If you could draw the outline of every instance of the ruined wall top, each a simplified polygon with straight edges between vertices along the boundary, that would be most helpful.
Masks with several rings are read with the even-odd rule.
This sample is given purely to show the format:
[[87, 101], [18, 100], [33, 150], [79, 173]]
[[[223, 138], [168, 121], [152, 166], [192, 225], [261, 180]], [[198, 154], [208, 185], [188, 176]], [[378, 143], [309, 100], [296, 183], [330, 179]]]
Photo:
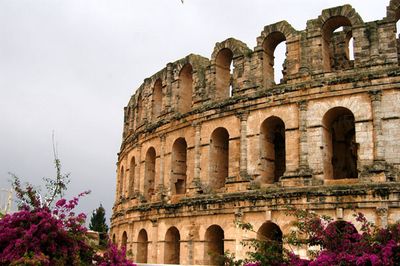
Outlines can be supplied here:
[[[323, 82], [328, 79], [340, 79], [367, 71], [381, 71], [399, 67], [399, 59], [398, 40], [396, 34], [396, 23], [400, 17], [400, 0], [390, 0], [386, 16], [381, 20], [370, 22], [364, 22], [360, 15], [349, 4], [323, 10], [317, 18], [308, 20], [305, 30], [296, 30], [286, 20], [265, 26], [256, 40], [256, 47], [251, 49], [244, 43], [231, 37], [221, 42], [217, 42], [209, 59], [198, 55], [191, 54], [179, 60], [168, 64], [161, 70], [145, 80], [132, 97], [125, 108], [124, 131], [123, 135], [124, 141], [146, 131], [153, 130], [169, 121], [233, 103], [242, 97], [256, 97], [271, 93], [283, 93], [299, 89], [308, 83]], [[286, 44], [286, 55], [282, 68], [282, 79], [278, 80], [274, 77], [275, 65], [275, 48], [282, 43]]]

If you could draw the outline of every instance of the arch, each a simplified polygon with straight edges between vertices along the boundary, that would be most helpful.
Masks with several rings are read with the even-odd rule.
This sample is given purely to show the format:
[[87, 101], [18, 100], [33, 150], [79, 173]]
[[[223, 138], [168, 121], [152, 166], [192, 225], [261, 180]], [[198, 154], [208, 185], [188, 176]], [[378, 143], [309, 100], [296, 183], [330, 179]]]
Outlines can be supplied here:
[[230, 88], [232, 80], [231, 71], [231, 65], [233, 57], [233, 53], [229, 48], [224, 48], [216, 55], [216, 88], [215, 97], [217, 100], [229, 98], [230, 94]]
[[206, 230], [204, 239], [205, 241], [205, 252], [204, 257], [206, 261], [205, 264], [214, 265], [218, 265], [219, 262], [224, 253], [224, 230], [218, 225], [212, 225]]
[[274, 251], [282, 254], [282, 250], [283, 240], [282, 241], [283, 234], [279, 226], [271, 221], [268, 221], [263, 223], [257, 232], [257, 239], [265, 243], [265, 247], [268, 247], [269, 252], [270, 251]]
[[164, 263], [167, 264], [180, 264], [180, 236], [179, 231], [176, 227], [172, 227], [167, 230], [165, 237], [164, 252]]
[[283, 121], [279, 117], [271, 116], [263, 121], [260, 127], [260, 174], [261, 182], [269, 184], [279, 181], [279, 179], [284, 173], [286, 169], [285, 125]]
[[326, 179], [333, 179], [354, 178], [358, 178], [357, 165], [357, 150], [358, 146], [356, 142], [355, 121], [354, 114], [348, 109], [344, 107], [334, 107], [326, 112], [323, 118], [322, 124], [323, 126], [323, 137], [325, 149], [324, 150], [324, 173]]
[[122, 248], [126, 249], [127, 247], [127, 239], [128, 239], [126, 231], [124, 231], [122, 235], [121, 246]]
[[147, 233], [145, 229], [142, 229], [139, 231], [137, 243], [136, 261], [139, 263], [147, 263], [148, 251], [148, 237]]
[[116, 242], [116, 236], [114, 233], [112, 236], [112, 243], [115, 244]]
[[[255, 49], [257, 51], [263, 50], [263, 74], [264, 86], [268, 87], [278, 82], [275, 75], [280, 67], [281, 67], [283, 82], [287, 79], [286, 75], [298, 72], [300, 58], [299, 57], [300, 53], [299, 46], [299, 38], [296, 30], [286, 21], [282, 21], [265, 26], [259, 37], [257, 37], [257, 45]], [[285, 50], [284, 61], [282, 61], [282, 55], [275, 53], [280, 52], [281, 44], [285, 46]], [[273, 67], [276, 66], [275, 57], [281, 60], [278, 62], [283, 62], [282, 66]]]
[[173, 185], [173, 192], [176, 194], [186, 194], [187, 172], [187, 144], [185, 138], [178, 138], [174, 143], [172, 147], [171, 162], [171, 181]]
[[349, 242], [352, 243], [358, 242], [360, 236], [355, 226], [351, 223], [346, 221], [340, 220], [341, 221], [336, 221], [329, 223], [327, 227], [324, 230], [322, 237], [324, 238], [323, 242], [326, 248], [330, 250], [341, 250], [347, 247]]
[[222, 42], [218, 42], [215, 46], [213, 52], [211, 56], [211, 60], [215, 62], [217, 56], [219, 52], [223, 49], [228, 49], [233, 53], [233, 57], [235, 58], [251, 52], [253, 52], [248, 48], [246, 44], [236, 39], [232, 38], [228, 38]]
[[224, 187], [226, 178], [228, 177], [229, 171], [229, 133], [225, 128], [219, 127], [212, 132], [210, 140], [210, 145], [209, 168], [209, 183], [210, 187], [216, 189]]
[[216, 100], [220, 100], [228, 98], [231, 94], [235, 88], [233, 85], [231, 90], [230, 86], [234, 84], [233, 75], [235, 73], [235, 69], [231, 75], [231, 63], [234, 63], [234, 59], [246, 54], [250, 54], [252, 50], [248, 48], [246, 44], [240, 41], [233, 38], [229, 38], [224, 41], [216, 44], [214, 48], [213, 52], [211, 56], [211, 63], [215, 68], [215, 93], [214, 97]]
[[[264, 53], [263, 60], [263, 68], [264, 82], [265, 86], [269, 86], [279, 82], [275, 82], [274, 60], [275, 58], [274, 53], [277, 46], [283, 42], [285, 42], [285, 46], [286, 44], [286, 39], [285, 35], [281, 32], [277, 31], [275, 31], [271, 33], [264, 39], [263, 45], [262, 45]], [[282, 69], [283, 75], [285, 78], [285, 67], [283, 64]]]
[[162, 102], [162, 84], [161, 79], [157, 79], [154, 84], [153, 89], [152, 109], [152, 116], [153, 120], [157, 119], [160, 114], [161, 114]]
[[135, 157], [132, 157], [130, 162], [129, 173], [129, 182], [128, 195], [132, 197], [134, 195], [135, 189], [135, 172], [136, 166]]
[[[346, 69], [353, 66], [352, 61], [350, 61], [349, 46], [349, 41], [352, 37], [352, 26], [350, 21], [348, 18], [341, 16], [337, 16], [331, 18], [326, 21], [322, 28], [322, 50], [324, 70], [327, 71]], [[337, 30], [342, 28], [343, 30]]]
[[190, 63], [186, 63], [181, 70], [179, 76], [180, 83], [179, 83], [178, 106], [178, 111], [181, 113], [185, 113], [190, 111], [192, 106], [193, 84], [193, 74], [192, 76], [193, 69], [191, 64]]
[[125, 167], [121, 166], [120, 171], [120, 176], [119, 181], [120, 179], [119, 186], [119, 195], [120, 197], [124, 197], [125, 196], [124, 193], [124, 186], [125, 178], [124, 173], [125, 175], [124, 168]]
[[144, 185], [144, 197], [148, 200], [150, 200], [152, 195], [154, 195], [155, 191], [155, 172], [156, 154], [155, 149], [151, 146], [147, 151], [146, 153], [145, 162]]
[[[347, 40], [350, 33], [352, 35], [353, 29], [363, 25], [364, 23], [360, 15], [349, 4], [341, 6], [323, 10], [321, 14], [316, 21], [316, 23], [309, 23], [313, 27], [320, 27], [322, 39], [321, 41], [322, 51], [322, 66], [325, 72], [329, 72], [333, 70], [345, 69], [353, 66], [353, 62], [350, 61], [348, 56], [346, 56], [346, 51], [348, 52], [348, 46], [345, 47], [347, 37]], [[344, 27], [343, 32], [334, 32], [339, 28]], [[318, 28], [308, 29], [306, 30], [317, 30]], [[355, 42], [354, 46], [358, 45]]]

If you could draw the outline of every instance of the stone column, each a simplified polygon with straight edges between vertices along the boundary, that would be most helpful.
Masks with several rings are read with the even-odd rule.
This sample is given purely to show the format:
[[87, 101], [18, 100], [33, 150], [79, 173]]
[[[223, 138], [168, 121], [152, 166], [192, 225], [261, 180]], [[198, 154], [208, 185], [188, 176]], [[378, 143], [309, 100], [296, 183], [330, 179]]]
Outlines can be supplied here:
[[135, 109], [132, 105], [130, 108], [130, 110], [131, 110], [129, 123], [129, 127], [130, 133], [135, 129], [135, 123], [134, 125], [135, 119]]
[[243, 246], [241, 242], [243, 241], [243, 236], [244, 234], [243, 229], [237, 225], [243, 222], [243, 214], [242, 210], [238, 209], [235, 212], [235, 244], [236, 248], [235, 253], [237, 255], [239, 255], [243, 253]]
[[383, 207], [378, 207], [377, 206], [376, 211], [378, 218], [379, 226], [382, 228], [387, 228], [388, 224], [388, 210], [387, 206]]
[[141, 193], [144, 191], [144, 187], [143, 189], [142, 186], [144, 182], [144, 180], [142, 180], [141, 170], [142, 168], [142, 159], [141, 150], [142, 146], [139, 144], [137, 148], [138, 154], [138, 160], [137, 165], [135, 171], [136, 169], [135, 178], [136, 176], [137, 184], [135, 185], [137, 193]]
[[160, 158], [159, 183], [157, 188], [159, 196], [160, 197], [158, 197], [161, 201], [164, 193], [164, 171], [165, 169], [164, 164], [165, 148], [166, 136], [167, 135], [163, 134], [161, 135], [160, 136], [160, 141], [161, 145], [160, 150]]
[[148, 249], [149, 261], [146, 263], [161, 263], [157, 261], [157, 260], [159, 253], [159, 249], [158, 244], [159, 246], [158, 239], [158, 222], [155, 218], [154, 220], [152, 218], [151, 222], [152, 224], [152, 228], [151, 245], [149, 249]]
[[245, 179], [248, 174], [247, 171], [247, 121], [249, 113], [250, 112], [242, 112], [237, 115], [239, 117], [240, 121], [240, 160], [239, 165], [240, 163], [240, 175], [242, 179]]
[[299, 163], [300, 169], [309, 169], [308, 161], [307, 132], [307, 103], [305, 100], [298, 102], [299, 114], [299, 129], [300, 133], [299, 144]]
[[197, 187], [200, 181], [201, 163], [201, 150], [200, 152], [201, 144], [201, 123], [194, 123], [193, 126], [195, 129], [195, 139], [194, 154], [195, 152], [194, 159], [194, 170], [193, 187]]
[[374, 161], [383, 161], [384, 159], [384, 147], [382, 131], [382, 114], [381, 105], [382, 91], [380, 90], [373, 90], [368, 92], [370, 93], [369, 94], [371, 101], [373, 120], [373, 129], [374, 137], [373, 137], [375, 145], [374, 146]]
[[166, 69], [167, 69], [166, 74], [166, 87], [164, 91], [164, 106], [165, 110], [169, 110], [172, 104], [172, 83], [174, 78], [173, 71], [173, 65], [172, 63], [168, 63]]
[[198, 245], [199, 241], [199, 228], [200, 226], [196, 224], [192, 221], [189, 225], [188, 238], [188, 249], [187, 260], [182, 262], [182, 264], [186, 264], [193, 265], [196, 263], [194, 259], [199, 255], [197, 250], [196, 249]]

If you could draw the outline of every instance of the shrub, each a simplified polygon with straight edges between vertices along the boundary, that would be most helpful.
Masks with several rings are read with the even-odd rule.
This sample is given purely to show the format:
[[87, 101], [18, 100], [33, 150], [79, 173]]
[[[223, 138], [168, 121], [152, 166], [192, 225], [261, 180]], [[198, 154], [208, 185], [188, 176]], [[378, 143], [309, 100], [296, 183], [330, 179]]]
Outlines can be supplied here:
[[[359, 266], [383, 266], [400, 265], [400, 223], [390, 225], [386, 228], [378, 228], [372, 223], [368, 221], [362, 213], [355, 214], [356, 221], [362, 225], [359, 233], [351, 222], [343, 221], [333, 221], [331, 218], [302, 210], [295, 210], [289, 213], [297, 218], [295, 224], [297, 229], [284, 237], [283, 241], [289, 249], [281, 247], [281, 243], [275, 243], [270, 240], [263, 240], [253, 239], [244, 243], [250, 247], [246, 260], [236, 261], [231, 255], [225, 261], [225, 265], [266, 266], [266, 265], [289, 266], [314, 266], [331, 265], [350, 266], [354, 265]], [[301, 258], [292, 251], [291, 246], [302, 247], [309, 250], [309, 259]], [[251, 224], [242, 223], [238, 225], [243, 229], [255, 232]]]

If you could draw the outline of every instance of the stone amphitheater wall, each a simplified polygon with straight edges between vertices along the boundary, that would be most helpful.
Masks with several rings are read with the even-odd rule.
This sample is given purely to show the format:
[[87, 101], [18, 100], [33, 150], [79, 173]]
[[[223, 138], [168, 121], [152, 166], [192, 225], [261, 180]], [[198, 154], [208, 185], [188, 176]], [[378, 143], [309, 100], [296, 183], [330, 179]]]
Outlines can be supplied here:
[[[240, 245], [241, 240], [258, 236], [235, 227], [234, 221], [250, 222], [264, 236], [288, 234], [292, 230], [294, 218], [286, 215], [287, 206], [313, 211], [340, 220], [354, 221], [353, 211], [360, 211], [379, 226], [385, 226], [400, 219], [400, 90], [400, 70], [399, 66], [400, 42], [396, 34], [396, 23], [400, 17], [400, 0], [391, 0], [387, 9], [387, 16], [381, 20], [366, 23], [350, 5], [326, 9], [315, 19], [308, 20], [306, 30], [296, 30], [285, 20], [264, 27], [253, 50], [241, 41], [230, 38], [216, 44], [210, 59], [193, 54], [172, 63], [145, 80], [132, 96], [124, 110], [123, 138], [117, 165], [117, 188], [110, 233], [114, 242], [126, 246], [130, 255], [136, 262], [202, 265], [215, 263], [209, 252], [221, 253], [228, 250], [240, 258], [245, 256], [246, 249]], [[283, 67], [283, 78], [279, 81], [274, 78], [274, 49], [282, 42], [286, 42], [286, 57]], [[350, 55], [351, 38], [353, 42], [354, 60]], [[299, 254], [306, 255], [306, 250], [297, 250]], [[334, 31], [342, 26], [343, 31]]]

